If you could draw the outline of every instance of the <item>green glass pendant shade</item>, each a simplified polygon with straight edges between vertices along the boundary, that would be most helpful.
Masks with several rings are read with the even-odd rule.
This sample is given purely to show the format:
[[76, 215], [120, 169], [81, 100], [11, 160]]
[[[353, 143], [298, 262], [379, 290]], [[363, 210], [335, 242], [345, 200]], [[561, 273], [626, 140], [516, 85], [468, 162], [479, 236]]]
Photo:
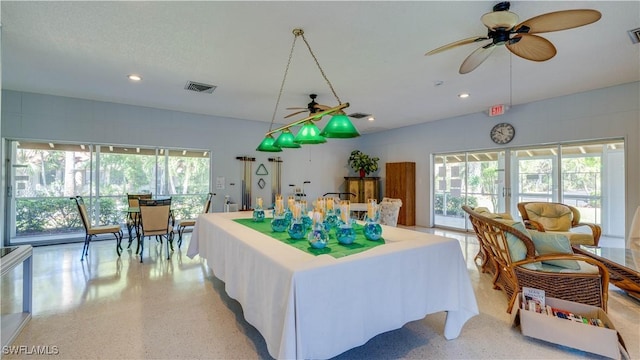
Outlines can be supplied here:
[[295, 142], [301, 144], [318, 144], [325, 143], [326, 139], [320, 135], [320, 131], [318, 127], [310, 121], [304, 123], [301, 129], [295, 137]]
[[360, 136], [358, 131], [346, 115], [341, 114], [339, 115], [334, 115], [324, 128], [320, 135], [327, 138], [352, 138]]
[[276, 140], [274, 144], [276, 146], [282, 148], [301, 148], [301, 144], [294, 142], [294, 136], [289, 129], [285, 129]]
[[271, 135], [267, 135], [256, 149], [257, 151], [268, 152], [280, 152], [283, 150], [279, 147], [274, 145], [275, 141], [275, 140]]

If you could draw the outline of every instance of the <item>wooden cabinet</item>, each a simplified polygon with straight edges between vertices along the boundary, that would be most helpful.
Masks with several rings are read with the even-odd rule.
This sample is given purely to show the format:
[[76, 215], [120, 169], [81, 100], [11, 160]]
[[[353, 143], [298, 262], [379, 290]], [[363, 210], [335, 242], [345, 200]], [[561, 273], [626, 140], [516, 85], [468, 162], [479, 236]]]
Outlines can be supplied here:
[[385, 190], [384, 197], [395, 198], [401, 199], [403, 204], [400, 210], [398, 218], [398, 224], [409, 226], [415, 226], [415, 162], [399, 162], [397, 163], [386, 163], [386, 171]]
[[362, 178], [358, 177], [345, 177], [346, 182], [345, 191], [352, 193], [356, 195], [355, 197], [351, 196], [350, 198], [351, 202], [358, 203], [366, 203], [367, 199], [373, 198], [380, 202], [379, 191], [379, 177], [366, 177]]

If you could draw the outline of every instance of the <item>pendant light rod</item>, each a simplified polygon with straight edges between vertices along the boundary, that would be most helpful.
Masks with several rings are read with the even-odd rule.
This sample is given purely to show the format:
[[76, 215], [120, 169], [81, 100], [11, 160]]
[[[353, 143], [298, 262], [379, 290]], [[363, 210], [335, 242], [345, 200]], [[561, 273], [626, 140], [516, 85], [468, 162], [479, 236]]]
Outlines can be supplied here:
[[274, 123], [275, 118], [283, 91], [289, 69], [293, 55], [297, 38], [300, 35], [297, 30], [302, 33], [302, 29], [293, 29], [294, 38], [291, 47], [290, 52], [280, 88], [275, 107], [273, 112], [269, 130], [271, 130]]
[[298, 34], [301, 36], [310, 53], [316, 64], [320, 72], [324, 79], [327, 83], [331, 90], [338, 103], [340, 104], [342, 103], [332, 85], [328, 78], [321, 67], [316, 57], [304, 35], [304, 31], [301, 29], [294, 29], [294, 35], [298, 36]]
[[309, 116], [299, 120], [293, 122], [276, 129], [268, 131], [264, 136], [268, 136], [281, 131], [301, 124], [309, 120], [314, 121], [319, 121], [323, 116], [331, 114], [339, 111], [345, 108], [349, 107], [350, 103], [345, 103], [321, 112], [312, 114]]

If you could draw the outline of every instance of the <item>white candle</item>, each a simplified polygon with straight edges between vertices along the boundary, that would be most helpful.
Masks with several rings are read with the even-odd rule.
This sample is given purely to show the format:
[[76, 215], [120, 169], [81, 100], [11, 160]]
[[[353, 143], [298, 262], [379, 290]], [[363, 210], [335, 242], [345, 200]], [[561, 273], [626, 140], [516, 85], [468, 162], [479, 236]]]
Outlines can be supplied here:
[[341, 211], [341, 217], [343, 222], [347, 224], [349, 224], [350, 208], [350, 206], [348, 202], [343, 202], [340, 207]]

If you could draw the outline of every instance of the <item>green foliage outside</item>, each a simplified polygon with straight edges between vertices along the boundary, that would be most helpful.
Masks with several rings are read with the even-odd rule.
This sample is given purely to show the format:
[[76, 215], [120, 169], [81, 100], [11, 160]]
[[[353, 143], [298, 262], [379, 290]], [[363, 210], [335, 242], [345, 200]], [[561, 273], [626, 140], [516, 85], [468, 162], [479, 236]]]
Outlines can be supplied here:
[[[85, 232], [75, 201], [66, 197], [60, 198], [16, 199], [16, 235], [20, 236], [54, 234], [78, 232]], [[100, 225], [115, 224], [125, 225], [127, 213], [127, 200], [124, 196], [115, 198], [111, 197], [101, 197], [90, 212], [94, 218], [99, 210], [98, 222], [94, 226]], [[172, 208], [176, 222], [181, 219], [196, 218], [203, 209], [206, 195], [194, 195], [184, 196], [178, 195], [172, 197]], [[85, 197], [85, 203], [89, 209], [89, 199]]]
[[[435, 214], [439, 215], [443, 215], [455, 217], [464, 217], [465, 213], [462, 209], [462, 205], [464, 205], [464, 197], [457, 197], [449, 195], [447, 197], [446, 206], [445, 208], [444, 201], [445, 194], [440, 193], [435, 195], [435, 201], [434, 206]], [[467, 197], [467, 205], [471, 207], [477, 207], [477, 199], [474, 197]]]
[[[209, 157], [180, 156], [179, 152], [166, 150], [169, 156], [136, 154], [110, 153], [104, 145], [101, 152], [53, 150], [18, 148], [16, 152], [16, 162], [26, 166], [16, 168], [15, 199], [15, 231], [17, 236], [44, 235], [84, 231], [75, 201], [69, 198], [78, 195], [83, 196], [94, 225], [119, 224], [124, 225], [126, 221], [127, 193], [152, 192], [154, 196], [171, 197], [176, 220], [197, 217], [202, 210], [210, 184]], [[155, 189], [167, 189], [165, 194], [158, 194]], [[89, 194], [99, 192], [101, 196], [90, 198]], [[99, 162], [100, 168], [91, 168]]]

